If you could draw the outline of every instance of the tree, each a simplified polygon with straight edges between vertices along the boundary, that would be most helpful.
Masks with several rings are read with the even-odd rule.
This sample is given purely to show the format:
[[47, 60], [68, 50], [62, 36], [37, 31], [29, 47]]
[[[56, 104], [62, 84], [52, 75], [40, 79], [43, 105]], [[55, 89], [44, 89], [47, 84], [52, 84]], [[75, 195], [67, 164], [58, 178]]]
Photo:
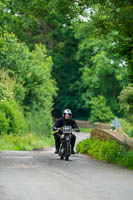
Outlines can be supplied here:
[[[106, 36], [112, 29], [118, 32], [122, 37], [122, 40], [120, 37], [119, 39], [119, 43], [120, 43], [119, 47], [119, 51], [120, 55], [125, 56], [127, 60], [128, 66], [129, 78], [132, 83], [133, 79], [133, 70], [132, 66], [133, 60], [133, 51], [132, 47], [133, 39], [133, 23], [132, 16], [133, 10], [132, 1], [130, 0], [122, 1], [114, 0], [116, 1], [109, 0], [105, 1], [101, 0], [100, 1], [94, 0], [91, 4], [95, 11], [93, 16], [92, 17], [93, 22], [94, 20], [96, 27], [97, 25], [98, 30], [96, 35], [98, 36], [103, 35], [106, 37]], [[125, 39], [124, 41], [123, 39], [124, 37]]]
[[125, 60], [125, 56], [121, 57], [119, 53], [119, 40], [118, 40], [120, 36], [117, 31], [113, 31], [109, 33], [106, 37], [100, 36], [102, 37], [96, 38], [94, 37], [97, 30], [97, 28], [93, 21], [88, 22], [84, 22], [77, 26], [76, 27], [75, 36], [79, 41], [79, 47], [77, 53], [77, 59], [80, 64], [80, 69], [82, 73], [82, 76], [80, 80], [81, 86], [81, 90], [83, 93], [81, 97], [85, 103], [85, 107], [89, 109], [90, 107], [89, 100], [90, 102], [90, 97], [94, 97], [98, 95], [103, 95], [106, 99], [108, 104], [111, 108], [114, 113], [118, 115], [119, 113], [119, 106], [117, 97], [118, 97], [124, 85], [126, 85], [128, 82], [127, 66]]
[[1, 43], [0, 54], [0, 64], [2, 69], [6, 70], [12, 80], [16, 81], [14, 89], [15, 99], [22, 107], [26, 116], [27, 116], [29, 112], [32, 112], [32, 117], [36, 111], [38, 114], [43, 112], [43, 117], [39, 118], [41, 122], [46, 121], [45, 127], [49, 127], [48, 128], [46, 133], [50, 134], [50, 127], [52, 122], [51, 113], [53, 105], [53, 97], [56, 93], [56, 86], [55, 81], [51, 78], [52, 62], [52, 58], [47, 55], [46, 48], [42, 45], [36, 45], [35, 49], [31, 53], [24, 43], [20, 43], [14, 34], [9, 34], [5, 33], [3, 37], [0, 38]]
[[106, 99], [102, 96], [98, 96], [93, 98], [92, 96], [90, 103], [91, 105], [91, 109], [90, 116], [89, 120], [93, 122], [110, 122], [114, 117], [113, 113], [111, 111], [109, 106], [107, 106], [107, 104]]
[[[59, 88], [58, 93], [58, 97], [55, 101], [55, 113], [61, 113], [63, 109], [67, 107], [67, 106], [71, 108], [75, 111], [74, 116], [78, 115], [80, 111], [76, 111], [77, 102], [76, 98], [72, 98], [73, 90], [72, 92], [71, 86], [75, 81], [79, 75], [78, 66], [77, 61], [74, 59], [77, 46], [77, 42], [74, 38], [74, 32], [72, 27], [71, 29], [71, 19], [75, 18], [85, 9], [86, 5], [81, 2], [77, 3], [75, 0], [71, 1], [66, 1], [59, 0], [55, 1], [30, 1], [26, 2], [22, 1], [8, 1], [6, 4], [6, 9], [12, 11], [5, 16], [10, 15], [12, 22], [16, 22], [17, 26], [14, 27], [9, 24], [10, 29], [17, 35], [20, 40], [26, 42], [26, 44], [29, 43], [28, 46], [33, 49], [34, 43], [41, 43], [45, 44], [48, 50], [49, 55], [51, 55], [54, 63], [53, 68], [53, 75], [57, 82]], [[30, 22], [31, 22], [33, 26], [29, 26]], [[22, 33], [27, 32], [27, 38], [25, 34]], [[35, 30], [35, 27], [37, 27], [38, 31]], [[32, 31], [30, 28], [27, 27], [32, 27]], [[38, 36], [40, 32], [40, 37]], [[30, 39], [33, 38], [33, 40]]]
[[[35, 43], [41, 43], [45, 45], [47, 49], [47, 54], [51, 56], [53, 61], [52, 75], [56, 79], [59, 90], [58, 91], [58, 96], [55, 100], [55, 106], [54, 113], [57, 118], [65, 107], [69, 107], [73, 112], [73, 116], [78, 118], [83, 117], [88, 118], [90, 110], [89, 99], [89, 95], [93, 96], [98, 95], [104, 95], [113, 112], [118, 113], [119, 108], [117, 96], [118, 96], [123, 86], [127, 84], [127, 73], [131, 81], [132, 77], [132, 28], [132, 3], [130, 0], [122, 1], [114, 0], [116, 1], [108, 0], [107, 1], [95, 0], [90, 1], [84, 0], [80, 1], [74, 0], [68, 1], [60, 0], [54, 1], [50, 0], [38, 1], [34, 0], [26, 1], [7, 0], [1, 1], [0, 12], [1, 16], [0, 17], [1, 31], [6, 30], [11, 33], [14, 32], [20, 40], [26, 43], [31, 50], [36, 50]], [[85, 11], [89, 12], [88, 20], [84, 23], [80, 17]], [[26, 90], [22, 91], [21, 95], [24, 97]], [[19, 83], [21, 88], [26, 88]], [[110, 84], [105, 84], [109, 81]], [[88, 76], [93, 77], [89, 79]], [[110, 88], [112, 84], [114, 87]], [[29, 104], [28, 100], [25, 99]]]

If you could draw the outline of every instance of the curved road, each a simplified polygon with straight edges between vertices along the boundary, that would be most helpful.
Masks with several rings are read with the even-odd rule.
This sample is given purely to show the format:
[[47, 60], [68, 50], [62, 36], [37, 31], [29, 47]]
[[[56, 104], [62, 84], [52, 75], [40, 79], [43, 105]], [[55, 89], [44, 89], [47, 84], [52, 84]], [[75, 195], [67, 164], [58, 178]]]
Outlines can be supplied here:
[[[25, 151], [19, 152], [12, 151], [0, 152], [0, 200], [133, 200], [133, 171], [128, 170], [112, 164], [108, 164], [104, 162], [94, 159], [86, 155], [77, 154], [72, 156], [69, 161], [61, 160], [54, 153], [54, 147], [49, 148], [44, 150], [39, 151], [23, 152]], [[82, 133], [77, 135], [77, 141], [89, 136]]]

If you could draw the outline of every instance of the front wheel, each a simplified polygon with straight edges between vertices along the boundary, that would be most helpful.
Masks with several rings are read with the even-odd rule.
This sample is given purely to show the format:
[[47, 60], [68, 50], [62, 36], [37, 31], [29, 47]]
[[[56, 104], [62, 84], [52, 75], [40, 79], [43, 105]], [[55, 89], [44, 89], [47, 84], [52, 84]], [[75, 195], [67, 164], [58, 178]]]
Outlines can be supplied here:
[[64, 158], [64, 156], [61, 156], [60, 159], [63, 160]]
[[65, 160], [68, 161], [69, 160], [70, 152], [70, 142], [68, 142], [66, 143], [65, 154]]

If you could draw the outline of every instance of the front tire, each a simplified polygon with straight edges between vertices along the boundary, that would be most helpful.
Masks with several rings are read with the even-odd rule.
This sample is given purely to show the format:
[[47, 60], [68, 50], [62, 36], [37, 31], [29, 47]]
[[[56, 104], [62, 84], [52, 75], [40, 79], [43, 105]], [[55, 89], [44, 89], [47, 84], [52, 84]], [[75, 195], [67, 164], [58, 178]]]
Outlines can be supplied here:
[[61, 156], [60, 159], [63, 160], [64, 158], [64, 156]]
[[65, 154], [65, 160], [68, 161], [69, 160], [70, 150], [70, 142], [68, 142], [66, 143]]

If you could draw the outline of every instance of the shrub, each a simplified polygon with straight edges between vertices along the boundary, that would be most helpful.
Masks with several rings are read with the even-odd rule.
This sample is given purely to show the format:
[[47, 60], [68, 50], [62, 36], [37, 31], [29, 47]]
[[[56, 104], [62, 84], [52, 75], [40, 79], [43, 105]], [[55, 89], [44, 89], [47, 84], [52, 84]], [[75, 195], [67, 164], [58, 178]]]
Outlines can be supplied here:
[[23, 113], [20, 107], [16, 101], [14, 95], [14, 81], [9, 78], [6, 71], [2, 70], [0, 70], [0, 133], [8, 133], [18, 134], [22, 133], [26, 131], [26, 122], [25, 122]]
[[10, 80], [10, 79], [5, 71], [1, 70], [0, 71], [0, 133], [10, 133], [19, 134], [25, 131], [26, 127], [26, 125], [23, 114], [14, 97], [13, 88], [14, 90], [14, 82]]
[[86, 153], [87, 153], [89, 146], [89, 141], [91, 140], [87, 139], [85, 140], [84, 140], [80, 142], [79, 143], [76, 147], [77, 152]]
[[8, 133], [8, 134], [10, 133], [19, 134], [23, 133], [26, 129], [26, 125], [23, 114], [22, 113], [19, 109], [19, 108], [16, 103], [16, 102], [12, 100], [8, 101], [7, 100], [0, 102], [0, 133]]
[[101, 160], [104, 160], [111, 163], [115, 163], [120, 165], [124, 167], [126, 167], [130, 169], [133, 169], [133, 151], [125, 149], [127, 148], [123, 146], [119, 146], [115, 141], [106, 140], [108, 141], [101, 141], [98, 139], [86, 139], [77, 144], [76, 148], [77, 152], [86, 153], [92, 156]]

